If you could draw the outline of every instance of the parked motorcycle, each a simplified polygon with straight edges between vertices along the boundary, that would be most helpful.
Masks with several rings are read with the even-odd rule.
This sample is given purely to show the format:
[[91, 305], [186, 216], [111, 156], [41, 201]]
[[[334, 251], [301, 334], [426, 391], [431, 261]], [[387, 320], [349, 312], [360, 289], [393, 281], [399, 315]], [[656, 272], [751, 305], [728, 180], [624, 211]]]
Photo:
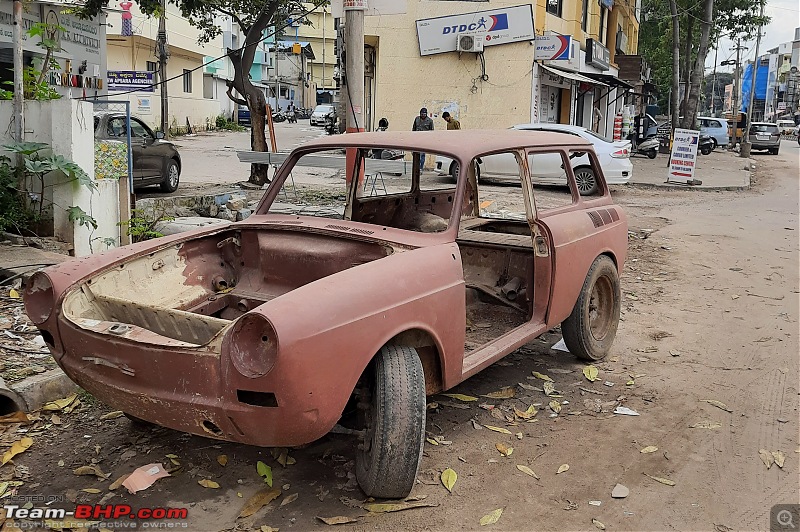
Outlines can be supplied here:
[[660, 142], [658, 138], [654, 135], [649, 137], [645, 140], [638, 144], [632, 143], [632, 153], [645, 155], [651, 159], [655, 159], [658, 153]]
[[340, 133], [339, 128], [337, 123], [338, 121], [336, 115], [332, 113], [327, 115], [325, 121], [325, 125], [324, 127], [328, 135], [331, 135]]
[[716, 146], [716, 142], [711, 136], [707, 135], [700, 135], [698, 143], [698, 151], [703, 155], [708, 155], [713, 151]]
[[278, 110], [279, 111], [274, 111], [272, 114], [272, 119], [274, 123], [277, 123], [281, 122], [286, 121], [287, 117], [286, 116], [282, 111]]

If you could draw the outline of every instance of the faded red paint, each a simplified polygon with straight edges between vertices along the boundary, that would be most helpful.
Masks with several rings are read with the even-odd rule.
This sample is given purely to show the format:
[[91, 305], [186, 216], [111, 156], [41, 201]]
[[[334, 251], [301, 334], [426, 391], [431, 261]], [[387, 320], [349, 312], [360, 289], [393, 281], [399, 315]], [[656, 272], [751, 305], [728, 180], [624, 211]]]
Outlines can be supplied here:
[[[37, 275], [25, 298], [29, 314], [35, 316], [57, 362], [73, 380], [112, 407], [148, 421], [189, 433], [264, 446], [292, 446], [310, 442], [329, 432], [339, 418], [365, 368], [384, 344], [414, 345], [422, 358], [428, 394], [448, 389], [556, 325], [569, 316], [590, 266], [599, 254], [609, 254], [620, 269], [626, 257], [627, 227], [624, 211], [615, 206], [600, 175], [601, 194], [540, 217], [530, 212], [529, 235], [485, 231], [491, 223], [502, 229], [503, 220], [467, 219], [460, 224], [459, 210], [466, 214], [474, 209], [464, 169], [454, 189], [422, 194], [416, 186], [397, 201], [414, 198], [436, 213], [449, 195], [456, 206], [447, 231], [421, 233], [384, 226], [379, 202], [359, 197], [361, 221], [328, 219], [267, 213], [295, 161], [303, 154], [322, 149], [378, 147], [442, 153], [464, 163], [487, 152], [527, 148], [569, 150], [576, 147], [591, 152], [590, 145], [568, 135], [518, 131], [452, 132], [353, 134], [320, 139], [297, 149], [278, 173], [254, 216], [243, 222], [167, 237], [54, 266]], [[515, 327], [468, 349], [467, 312], [480, 306], [473, 267], [518, 279], [520, 296], [502, 307], [519, 321]], [[616, 220], [597, 227], [587, 212], [614, 209]], [[174, 293], [176, 304], [163, 301], [164, 293]], [[523, 186], [530, 186], [526, 165]]]

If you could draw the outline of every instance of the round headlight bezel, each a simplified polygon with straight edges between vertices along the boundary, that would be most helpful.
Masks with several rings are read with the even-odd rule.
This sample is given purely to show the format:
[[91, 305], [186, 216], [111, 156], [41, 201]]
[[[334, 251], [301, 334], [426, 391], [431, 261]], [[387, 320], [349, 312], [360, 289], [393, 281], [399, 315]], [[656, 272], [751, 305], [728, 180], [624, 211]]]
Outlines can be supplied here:
[[55, 297], [54, 288], [51, 280], [47, 274], [41, 271], [34, 274], [30, 279], [26, 288], [24, 296], [24, 303], [26, 312], [33, 323], [38, 326], [49, 320], [55, 307]]
[[270, 372], [276, 363], [278, 350], [278, 339], [274, 328], [269, 320], [262, 314], [255, 312], [246, 314], [237, 320], [229, 334], [228, 355], [233, 366], [241, 375], [250, 378], [259, 378]]

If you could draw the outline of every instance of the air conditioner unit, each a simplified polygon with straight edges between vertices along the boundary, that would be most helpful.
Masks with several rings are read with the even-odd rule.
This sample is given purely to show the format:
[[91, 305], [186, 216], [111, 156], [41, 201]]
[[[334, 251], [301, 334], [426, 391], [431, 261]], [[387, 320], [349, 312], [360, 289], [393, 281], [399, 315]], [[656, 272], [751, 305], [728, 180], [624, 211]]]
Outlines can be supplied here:
[[478, 53], [483, 52], [484, 44], [486, 37], [486, 33], [462, 33], [457, 35], [457, 52], [469, 52]]

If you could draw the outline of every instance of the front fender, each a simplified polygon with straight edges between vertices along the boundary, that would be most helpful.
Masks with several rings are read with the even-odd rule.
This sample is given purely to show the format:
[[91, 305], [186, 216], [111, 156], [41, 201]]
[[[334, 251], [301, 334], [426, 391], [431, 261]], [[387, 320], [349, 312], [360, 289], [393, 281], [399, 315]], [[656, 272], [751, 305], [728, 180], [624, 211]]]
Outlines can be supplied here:
[[277, 360], [272, 370], [261, 378], [247, 378], [237, 372], [224, 350], [221, 362], [228, 404], [235, 403], [238, 389], [275, 393], [279, 408], [289, 407], [305, 427], [295, 429], [304, 432], [303, 439], [313, 441], [328, 432], [338, 420], [364, 370], [381, 347], [399, 333], [411, 329], [426, 330], [437, 344], [445, 386], [461, 375], [465, 329], [465, 290], [460, 254], [454, 242], [396, 253], [385, 258], [346, 270], [296, 289], [254, 309], [269, 319], [277, 335], [278, 344]]

